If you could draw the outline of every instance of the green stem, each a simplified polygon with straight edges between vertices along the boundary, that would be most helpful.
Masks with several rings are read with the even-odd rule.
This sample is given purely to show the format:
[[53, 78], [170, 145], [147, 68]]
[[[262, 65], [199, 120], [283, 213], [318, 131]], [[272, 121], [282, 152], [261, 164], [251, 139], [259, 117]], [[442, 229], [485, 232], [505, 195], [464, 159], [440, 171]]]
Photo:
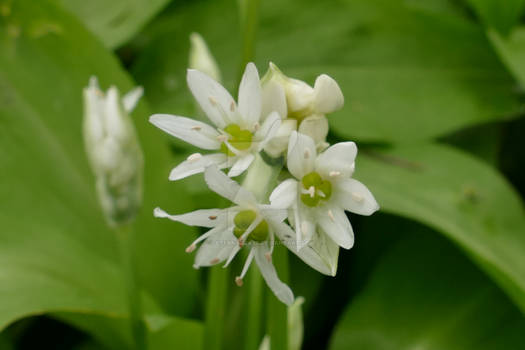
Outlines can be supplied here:
[[258, 12], [260, 0], [239, 0], [240, 20], [241, 33], [243, 33], [242, 38], [242, 53], [240, 71], [239, 77], [241, 76], [247, 63], [251, 62], [255, 56], [255, 38], [258, 20]]
[[263, 291], [263, 279], [258, 269], [251, 266], [248, 277], [248, 295], [246, 309], [247, 316], [245, 322], [245, 344], [244, 349], [249, 350], [255, 350], [259, 347], [262, 336], [261, 329], [262, 331]]
[[227, 283], [229, 275], [228, 270], [216, 267], [211, 269], [210, 268], [208, 280], [208, 292], [206, 304], [205, 319], [205, 335], [203, 344], [203, 348], [207, 350], [221, 350], [223, 347], [223, 340], [225, 325], [225, 319], [226, 315], [225, 311], [227, 300], [227, 295], [228, 287]]
[[136, 350], [146, 350], [147, 348], [145, 325], [143, 319], [142, 307], [140, 293], [140, 289], [137, 280], [137, 274], [134, 256], [134, 236], [131, 224], [124, 224], [119, 226], [115, 229], [117, 238], [125, 281], [131, 330]]
[[[271, 350], [287, 350], [288, 346], [288, 307], [280, 301], [270, 292], [267, 299], [268, 310], [267, 323], [267, 332], [270, 337]], [[281, 245], [275, 246], [272, 258], [275, 266], [279, 273], [279, 276], [283, 282], [288, 283], [289, 279], [288, 259], [287, 250]]]

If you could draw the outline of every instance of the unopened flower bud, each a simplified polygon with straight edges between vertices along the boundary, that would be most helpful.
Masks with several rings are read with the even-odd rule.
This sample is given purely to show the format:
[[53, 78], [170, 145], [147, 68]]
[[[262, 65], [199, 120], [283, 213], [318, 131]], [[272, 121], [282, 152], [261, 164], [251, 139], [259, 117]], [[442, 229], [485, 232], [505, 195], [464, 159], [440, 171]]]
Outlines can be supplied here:
[[113, 86], [108, 89], [107, 93], [101, 92], [96, 77], [91, 77], [89, 86], [84, 89], [84, 109], [83, 132], [86, 151], [90, 165], [95, 175], [97, 192], [104, 213], [110, 225], [118, 225], [130, 221], [135, 217], [142, 200], [142, 186], [143, 156], [133, 124], [128, 114], [135, 106], [142, 94], [142, 88], [136, 88], [121, 99], [117, 88]]
[[216, 81], [221, 82], [221, 75], [218, 66], [205, 41], [201, 35], [197, 33], [192, 33], [190, 36], [190, 42], [191, 44], [189, 56], [189, 68], [197, 70], [206, 74], [212, 78]]
[[328, 145], [326, 142], [326, 137], [329, 130], [329, 126], [327, 118], [323, 115], [317, 114], [305, 118], [301, 123], [298, 130], [301, 133], [309, 136], [315, 141], [316, 147], [318, 151], [324, 150]]

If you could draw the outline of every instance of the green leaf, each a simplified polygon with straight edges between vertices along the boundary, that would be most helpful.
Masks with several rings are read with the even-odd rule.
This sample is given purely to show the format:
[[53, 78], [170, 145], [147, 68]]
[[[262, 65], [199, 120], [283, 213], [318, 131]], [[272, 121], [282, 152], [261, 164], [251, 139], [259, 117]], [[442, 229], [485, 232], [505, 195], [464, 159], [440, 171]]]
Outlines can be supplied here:
[[110, 1], [96, 0], [85, 1], [81, 0], [59, 0], [64, 7], [76, 15], [104, 44], [107, 48], [115, 48], [122, 45], [134, 36], [148, 22], [169, 3], [170, 0], [114, 0]]
[[[340, 84], [346, 100], [345, 106], [341, 111], [329, 116], [333, 131], [347, 138], [371, 141], [407, 142], [433, 138], [470, 125], [508, 118], [520, 108], [512, 80], [493, 51], [482, 27], [463, 17], [459, 10], [421, 5], [418, 1], [384, 0], [351, 0], [334, 1], [294, 0], [286, 1], [261, 1], [260, 24], [256, 37], [257, 42], [256, 51], [258, 67], [262, 75], [272, 60], [288, 75], [305, 80], [313, 85], [316, 76], [326, 73], [335, 78]], [[227, 80], [225, 86], [233, 87], [239, 56], [240, 36], [234, 1], [207, 1], [182, 5], [158, 19], [144, 34], [145, 47], [133, 69], [134, 76], [145, 86], [156, 112], [182, 114], [191, 113], [192, 101], [185, 82], [189, 34], [194, 31], [201, 33], [208, 43]], [[225, 22], [219, 14], [226, 14], [233, 19]]]
[[525, 318], [492, 283], [449, 243], [435, 235], [422, 232], [415, 232], [400, 242], [383, 257], [362, 291], [350, 304], [339, 322], [331, 342], [330, 350], [349, 349], [373, 350], [432, 349], [462, 350], [467, 349], [494, 350], [519, 348], [525, 340]]
[[[81, 92], [92, 74], [98, 75], [105, 88], [109, 82], [126, 92], [134, 86], [114, 58], [70, 15], [50, 1], [13, 1], [0, 1], [1, 14], [0, 23], [0, 157], [3, 161], [0, 176], [0, 289], [0, 329], [15, 320], [28, 315], [59, 311], [120, 315], [126, 314], [123, 284], [113, 233], [107, 229], [95, 197], [94, 182], [84, 154], [81, 132], [82, 101]], [[177, 198], [176, 209], [192, 207], [183, 185], [169, 185], [166, 178], [174, 162], [165, 144], [158, 141], [158, 132], [146, 122], [149, 112], [142, 102], [133, 114], [146, 158], [144, 208], [136, 226], [139, 232], [140, 256], [139, 266], [143, 285], [166, 310], [183, 315], [193, 313], [197, 288], [197, 274], [191, 267], [191, 258], [183, 252], [184, 247], [195, 232], [152, 217], [152, 210], [157, 204], [173, 210], [173, 198]]]
[[466, 0], [476, 12], [486, 26], [493, 28], [506, 36], [512, 27], [517, 23], [525, 7], [525, 0], [507, 0], [503, 1], [499, 0]]
[[376, 197], [383, 211], [414, 219], [433, 227], [461, 246], [511, 297], [525, 312], [525, 258], [523, 254], [525, 250], [525, 218], [523, 204], [517, 194], [499, 173], [484, 163], [449, 147], [427, 144], [422, 144], [415, 147], [401, 147], [383, 152], [363, 151], [358, 158], [356, 175], [369, 187]]
[[525, 90], [525, 26], [518, 26], [512, 31], [508, 37], [502, 36], [493, 30], [489, 30], [488, 34], [497, 52], [510, 71]]

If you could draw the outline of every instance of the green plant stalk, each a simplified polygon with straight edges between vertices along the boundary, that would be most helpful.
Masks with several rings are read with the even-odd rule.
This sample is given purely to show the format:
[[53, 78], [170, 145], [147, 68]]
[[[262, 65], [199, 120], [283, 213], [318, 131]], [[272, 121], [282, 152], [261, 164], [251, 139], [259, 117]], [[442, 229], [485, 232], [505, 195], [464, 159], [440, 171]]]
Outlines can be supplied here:
[[210, 269], [208, 277], [208, 290], [205, 313], [205, 335], [203, 345], [203, 349], [208, 350], [221, 350], [223, 347], [223, 341], [226, 312], [226, 308], [228, 292], [228, 287], [227, 283], [229, 275], [229, 270], [218, 267]]
[[[276, 298], [274, 294], [268, 291], [267, 296], [267, 307], [268, 311], [266, 328], [270, 338], [271, 350], [288, 350], [288, 307]], [[281, 245], [275, 246], [272, 258], [274, 265], [279, 272], [279, 276], [285, 283], [289, 283], [289, 271], [287, 250]]]
[[260, 0], [239, 0], [240, 22], [240, 31], [242, 33], [242, 50], [241, 63], [239, 71], [239, 82], [246, 65], [246, 64], [253, 60], [255, 56], [255, 37], [257, 29], [258, 19], [258, 12]]
[[137, 279], [137, 273], [134, 256], [135, 246], [134, 233], [131, 224], [124, 224], [119, 226], [115, 229], [117, 240], [125, 282], [131, 331], [136, 350], [147, 350], [147, 345], [146, 329], [143, 316], [140, 290]]

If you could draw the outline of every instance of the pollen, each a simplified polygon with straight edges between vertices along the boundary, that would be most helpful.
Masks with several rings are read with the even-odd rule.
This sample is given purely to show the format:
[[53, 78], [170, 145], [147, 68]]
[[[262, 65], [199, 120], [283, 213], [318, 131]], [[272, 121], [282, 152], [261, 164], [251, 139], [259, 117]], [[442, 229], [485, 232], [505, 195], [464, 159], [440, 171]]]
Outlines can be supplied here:
[[203, 156], [199, 153], [195, 153], [188, 156], [187, 161], [192, 162], [194, 162], [200, 160], [202, 157]]

